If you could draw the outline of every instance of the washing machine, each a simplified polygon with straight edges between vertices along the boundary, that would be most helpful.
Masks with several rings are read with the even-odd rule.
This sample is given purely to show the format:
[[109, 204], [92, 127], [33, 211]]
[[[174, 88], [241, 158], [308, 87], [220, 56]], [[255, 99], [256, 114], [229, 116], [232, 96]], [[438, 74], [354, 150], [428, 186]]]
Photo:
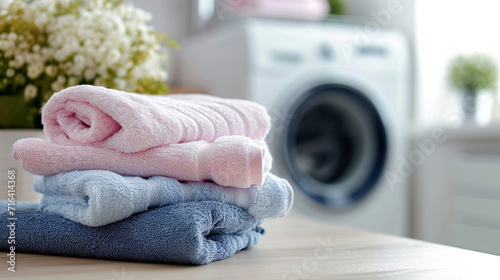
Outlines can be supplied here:
[[267, 142], [274, 159], [272, 172], [289, 180], [294, 189], [295, 199], [291, 214], [337, 224], [397, 235], [408, 235], [408, 188], [403, 177], [397, 175], [405, 153], [405, 133], [409, 84], [409, 50], [404, 37], [396, 31], [384, 30], [365, 34], [363, 25], [328, 21], [320, 22], [309, 22], [263, 19], [248, 19], [221, 26], [192, 38], [183, 44], [180, 62], [182, 84], [190, 86], [204, 88], [212, 94], [223, 97], [249, 99], [266, 106], [272, 119], [272, 126]]

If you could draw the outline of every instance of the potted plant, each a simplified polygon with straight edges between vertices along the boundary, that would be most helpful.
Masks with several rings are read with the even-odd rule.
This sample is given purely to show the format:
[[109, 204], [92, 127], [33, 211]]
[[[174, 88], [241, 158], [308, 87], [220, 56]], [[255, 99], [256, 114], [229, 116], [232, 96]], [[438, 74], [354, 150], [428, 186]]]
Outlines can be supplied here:
[[[129, 4], [119, 0], [15, 0], [2, 2], [0, 6], [0, 133], [2, 145], [0, 149], [2, 175], [6, 173], [5, 169], [16, 168], [18, 164], [10, 157], [12, 144], [19, 138], [32, 137], [44, 137], [41, 130], [25, 130], [41, 127], [41, 108], [52, 94], [66, 87], [82, 84], [93, 84], [126, 91], [149, 94], [165, 94], [168, 90], [166, 83], [167, 48], [177, 48], [176, 43], [165, 35], [157, 33], [149, 24], [152, 18], [150, 14]], [[31, 184], [33, 178], [18, 168], [19, 178], [18, 186], [23, 183]]]
[[333, 15], [343, 15], [345, 14], [346, 6], [343, 0], [328, 0], [328, 2], [330, 6], [330, 11], [329, 13]]
[[449, 69], [450, 78], [449, 76], [450, 84], [462, 94], [462, 99], [461, 104], [463, 116], [466, 121], [473, 121], [476, 117], [478, 110], [477, 105], [479, 92], [483, 90], [488, 90], [492, 91], [496, 90], [498, 79], [498, 68], [496, 63], [492, 57], [484, 54], [477, 53], [477, 54], [455, 56], [450, 62]]

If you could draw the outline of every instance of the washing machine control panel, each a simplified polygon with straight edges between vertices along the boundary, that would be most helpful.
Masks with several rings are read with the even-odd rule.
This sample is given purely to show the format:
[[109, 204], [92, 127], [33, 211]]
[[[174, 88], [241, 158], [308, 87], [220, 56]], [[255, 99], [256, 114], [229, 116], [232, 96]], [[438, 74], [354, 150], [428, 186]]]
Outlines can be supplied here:
[[404, 71], [394, 66], [402, 64], [399, 60], [407, 56], [403, 52], [405, 48], [404, 41], [399, 34], [385, 33], [365, 41], [359, 40], [352, 26], [339, 26], [333, 27], [327, 24], [311, 26], [307, 24], [282, 25], [278, 23], [269, 25], [261, 22], [248, 23], [246, 28], [248, 44], [252, 46], [250, 50], [254, 67], [267, 69], [272, 68], [276, 71], [285, 70], [291, 67], [317, 67], [340, 66], [348, 65], [350, 67], [354, 66], [368, 71], [387, 72]]

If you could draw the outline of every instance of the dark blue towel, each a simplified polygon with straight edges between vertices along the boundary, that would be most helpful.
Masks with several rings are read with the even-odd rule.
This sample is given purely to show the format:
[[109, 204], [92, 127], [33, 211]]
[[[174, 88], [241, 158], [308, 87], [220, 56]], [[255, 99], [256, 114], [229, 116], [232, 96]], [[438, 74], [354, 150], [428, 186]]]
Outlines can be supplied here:
[[122, 260], [168, 263], [201, 265], [226, 258], [241, 250], [252, 247], [259, 242], [264, 232], [260, 226], [262, 219], [256, 219], [240, 208], [220, 202], [203, 201], [201, 202], [186, 202], [154, 209], [134, 215], [127, 219], [101, 227], [90, 227], [64, 219], [60, 216], [50, 213], [33, 209], [15, 210], [15, 216], [9, 216], [5, 213], [0, 214], [0, 220], [4, 221], [0, 229], [0, 250], [6, 251], [10, 246], [7, 241], [10, 230], [5, 224], [10, 222], [7, 217], [17, 217], [15, 230], [16, 244], [16, 252], [36, 253], [56, 255]]

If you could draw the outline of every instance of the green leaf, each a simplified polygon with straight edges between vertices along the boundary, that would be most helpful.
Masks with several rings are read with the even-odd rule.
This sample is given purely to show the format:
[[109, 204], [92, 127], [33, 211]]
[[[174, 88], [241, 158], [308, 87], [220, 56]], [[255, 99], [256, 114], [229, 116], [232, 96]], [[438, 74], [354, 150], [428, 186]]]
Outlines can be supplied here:
[[449, 80], [452, 86], [458, 89], [464, 89], [476, 92], [482, 89], [489, 89], [494, 90], [497, 88], [498, 78], [498, 68], [497, 64], [493, 58], [484, 54], [477, 53], [470, 55], [460, 55], [453, 58], [449, 64]]

